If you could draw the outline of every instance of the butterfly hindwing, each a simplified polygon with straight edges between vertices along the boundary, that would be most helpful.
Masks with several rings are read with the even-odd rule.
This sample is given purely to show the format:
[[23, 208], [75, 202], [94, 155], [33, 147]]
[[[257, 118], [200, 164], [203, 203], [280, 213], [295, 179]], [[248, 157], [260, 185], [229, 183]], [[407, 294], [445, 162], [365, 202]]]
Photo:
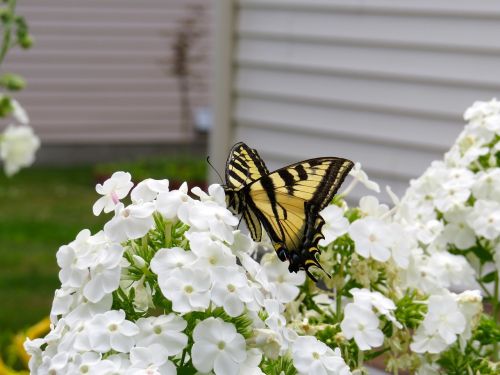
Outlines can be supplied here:
[[351, 161], [339, 158], [315, 158], [291, 165], [271, 173], [252, 183], [248, 188], [248, 193], [252, 207], [270, 236], [271, 240], [286, 250], [286, 258], [290, 260], [290, 268], [293, 272], [301, 268], [306, 269], [313, 264], [320, 267], [314, 255], [319, 251], [317, 247], [319, 241], [322, 237], [321, 230], [324, 222], [319, 213], [332, 199], [353, 165]]

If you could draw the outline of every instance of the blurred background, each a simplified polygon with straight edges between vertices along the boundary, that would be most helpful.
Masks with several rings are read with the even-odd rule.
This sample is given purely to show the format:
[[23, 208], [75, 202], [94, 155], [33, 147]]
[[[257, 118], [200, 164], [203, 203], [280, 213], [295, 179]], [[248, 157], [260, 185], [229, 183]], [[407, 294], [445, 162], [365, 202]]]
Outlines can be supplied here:
[[[402, 195], [410, 179], [421, 174], [432, 160], [441, 158], [463, 127], [462, 112], [476, 100], [488, 100], [500, 94], [500, 3], [492, 0], [405, 0], [356, 0], [109, 0], [104, 2], [97, 0], [21, 0], [17, 11], [25, 17], [37, 42], [30, 51], [11, 51], [3, 68], [14, 69], [25, 77], [28, 84], [16, 97], [30, 115], [32, 125], [43, 142], [34, 166], [9, 179], [0, 174], [0, 338], [40, 320], [49, 313], [54, 290], [59, 286], [55, 253], [60, 245], [70, 242], [83, 227], [98, 231], [107, 218], [92, 216], [91, 207], [97, 197], [93, 187], [117, 170], [130, 171], [136, 182], [148, 177], [171, 179], [174, 185], [185, 180], [200, 187], [218, 179], [204, 161], [209, 154], [216, 169], [222, 173], [228, 151], [235, 142], [244, 141], [259, 151], [271, 170], [312, 156], [340, 156], [359, 161], [372, 179]], [[367, 192], [354, 190], [354, 200]]]

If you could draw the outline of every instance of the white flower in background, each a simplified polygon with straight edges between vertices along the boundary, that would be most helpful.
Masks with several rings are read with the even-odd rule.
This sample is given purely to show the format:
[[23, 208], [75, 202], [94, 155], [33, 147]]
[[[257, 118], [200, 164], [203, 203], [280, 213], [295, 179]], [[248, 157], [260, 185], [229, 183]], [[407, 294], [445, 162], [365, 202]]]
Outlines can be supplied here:
[[447, 288], [453, 287], [464, 288], [471, 288], [476, 286], [475, 279], [475, 271], [463, 256], [449, 253], [445, 251], [436, 251], [429, 256], [428, 261], [427, 272], [431, 273], [436, 279], [440, 287]]
[[379, 261], [386, 261], [390, 258], [391, 254], [390, 248], [392, 240], [392, 235], [389, 226], [381, 220], [370, 217], [357, 220], [350, 225], [348, 232], [355, 244], [355, 251], [362, 256], [366, 258], [372, 258]]
[[178, 210], [182, 205], [192, 201], [188, 194], [188, 188], [187, 183], [183, 183], [178, 190], [174, 190], [166, 192], [162, 192], [158, 194], [155, 204], [156, 204], [156, 210], [162, 214], [166, 219], [173, 219], [177, 217]]
[[460, 339], [463, 341], [470, 339], [472, 332], [472, 326], [476, 324], [480, 318], [481, 314], [483, 310], [482, 300], [482, 296], [478, 290], [468, 290], [454, 296], [458, 304], [459, 309], [464, 316], [466, 322], [466, 326], [464, 330], [460, 335]]
[[412, 343], [410, 345], [411, 350], [416, 353], [426, 353], [436, 354], [441, 352], [446, 349], [448, 345], [440, 335], [437, 331], [427, 332], [423, 326], [420, 326], [416, 331], [413, 337]]
[[403, 269], [407, 269], [409, 265], [411, 252], [413, 248], [417, 248], [417, 242], [413, 235], [404, 226], [396, 222], [392, 222], [394, 223], [390, 223], [390, 227], [391, 233], [393, 237], [393, 241], [391, 245], [391, 254], [392, 258], [398, 267]]
[[365, 216], [370, 216], [380, 218], [389, 211], [389, 207], [384, 204], [380, 204], [377, 198], [373, 196], [365, 196], [360, 199], [359, 204], [359, 208]]
[[213, 273], [213, 278], [214, 284], [211, 296], [213, 302], [218, 306], [222, 306], [227, 314], [233, 318], [242, 314], [245, 307], [245, 303], [249, 303], [253, 301], [253, 297], [252, 292], [248, 284], [248, 280], [244, 273], [240, 272], [237, 267], [224, 267]]
[[202, 202], [193, 199], [189, 204], [179, 206], [178, 215], [179, 219], [197, 231], [209, 231], [219, 239], [231, 244], [234, 240], [233, 233], [233, 227], [237, 225], [239, 221], [228, 209], [211, 201]]
[[96, 189], [97, 193], [103, 196], [97, 200], [93, 206], [93, 212], [97, 217], [102, 212], [108, 213], [114, 210], [120, 201], [122, 199], [126, 197], [133, 186], [130, 173], [120, 171], [115, 173], [102, 184], [97, 184]]
[[495, 201], [477, 200], [474, 205], [472, 210], [468, 215], [466, 220], [469, 225], [477, 234], [486, 238], [487, 239], [492, 240], [499, 236], [500, 232], [500, 203]]
[[396, 308], [394, 302], [390, 299], [384, 296], [379, 292], [373, 292], [367, 289], [354, 288], [349, 291], [353, 296], [354, 302], [356, 304], [364, 305], [369, 308], [374, 308], [379, 313], [385, 316], [390, 320], [396, 324], [400, 329], [401, 327], [400, 323], [396, 321], [393, 312]]
[[476, 179], [474, 184], [472, 187], [472, 193], [476, 199], [487, 200], [500, 201], [500, 168], [496, 168], [486, 171], [481, 171], [476, 175]]
[[13, 111], [12, 113], [14, 117], [20, 124], [24, 125], [28, 125], [30, 121], [29, 117], [28, 117], [27, 113], [17, 100], [11, 98], [10, 101]]
[[199, 197], [201, 202], [213, 202], [222, 207], [226, 207], [225, 197], [225, 193], [223, 187], [218, 184], [213, 184], [208, 187], [208, 194], [198, 187], [191, 189], [192, 193]]
[[136, 338], [136, 344], [139, 346], [148, 347], [153, 344], [159, 344], [164, 350], [167, 356], [171, 356], [179, 354], [187, 346], [188, 337], [182, 331], [186, 328], [187, 322], [181, 317], [172, 313], [167, 315], [163, 315], [156, 317], [139, 318], [136, 323], [140, 330], [140, 331]]
[[301, 336], [293, 343], [293, 359], [294, 365], [300, 374], [315, 375], [319, 374], [326, 375], [346, 375], [351, 374], [350, 370], [341, 356], [339, 349], [333, 350], [325, 344], [312, 336]]
[[89, 339], [90, 349], [98, 352], [105, 353], [112, 349], [118, 352], [128, 353], [135, 344], [134, 338], [139, 332], [139, 328], [133, 323], [125, 319], [125, 313], [121, 310], [112, 310], [105, 313], [94, 316], [90, 321], [86, 330]]
[[183, 248], [176, 247], [172, 248], [166, 249], [161, 249], [156, 252], [150, 264], [152, 271], [158, 275], [159, 279], [164, 279], [170, 277], [169, 273], [174, 270], [189, 266], [194, 263], [197, 258], [193, 252], [184, 250]]
[[342, 332], [347, 339], [354, 339], [360, 350], [367, 350], [382, 345], [385, 336], [379, 328], [379, 320], [371, 308], [362, 303], [348, 303], [344, 310], [344, 318], [340, 325]]
[[164, 347], [159, 344], [152, 344], [146, 347], [137, 346], [131, 349], [130, 356], [131, 367], [126, 371], [125, 375], [147, 375], [152, 374], [165, 375], [175, 375], [177, 372], [173, 363], [167, 359], [168, 351]]
[[193, 364], [198, 371], [205, 373], [212, 371], [219, 375], [233, 375], [238, 373], [247, 356], [245, 339], [236, 330], [235, 326], [225, 322], [219, 318], [214, 318], [210, 317], [197, 324], [193, 333], [194, 344], [191, 352]]
[[422, 323], [426, 333], [430, 334], [431, 333], [438, 332], [439, 334], [448, 345], [453, 343], [457, 338], [457, 334], [464, 332], [466, 325], [466, 321], [464, 316], [459, 309], [456, 301], [451, 294], [446, 294], [442, 295], [433, 295], [428, 298], [428, 310]]
[[[357, 162], [356, 162], [354, 166], [349, 173], [350, 177], [351, 176], [357, 181], [361, 182], [367, 189], [372, 190], [378, 193], [380, 192], [380, 188], [378, 184], [376, 182], [369, 180], [368, 176], [367, 175], [361, 168], [361, 163]], [[349, 187], [345, 190], [347, 191], [350, 190]]]
[[40, 146], [40, 140], [34, 133], [31, 127], [24, 125], [20, 126], [8, 125], [3, 134], [0, 134], [0, 159], [2, 159], [4, 163], [4, 169], [7, 176], [11, 176], [16, 173], [22, 168], [32, 165], [35, 159], [35, 154]]
[[177, 312], [182, 313], [186, 313], [192, 311], [202, 311], [208, 308], [210, 301], [210, 295], [212, 283], [211, 276], [204, 269], [186, 268], [176, 269], [169, 273], [165, 279], [159, 281], [159, 285], [162, 292], [165, 297], [172, 301], [172, 309]]
[[153, 203], [136, 204], [132, 204], [126, 207], [120, 202], [115, 209], [115, 216], [110, 221], [105, 224], [104, 229], [105, 234], [112, 240], [118, 242], [122, 242], [128, 239], [136, 239], [142, 237], [153, 227], [154, 223], [153, 215], [155, 208]]
[[140, 203], [151, 202], [155, 200], [158, 194], [169, 191], [169, 182], [167, 179], [159, 180], [149, 178], [138, 183], [131, 192], [130, 196], [133, 203]]
[[268, 253], [262, 258], [261, 262], [262, 268], [266, 275], [269, 286], [275, 298], [282, 303], [287, 303], [293, 301], [299, 293], [299, 290], [298, 286], [303, 284], [306, 276], [304, 271], [300, 271], [296, 273], [291, 273], [288, 269], [288, 263], [279, 260], [275, 253]]
[[208, 270], [212, 273], [217, 273], [219, 267], [229, 267], [236, 266], [236, 257], [234, 256], [229, 248], [219, 241], [213, 241], [202, 243], [191, 241], [191, 251], [197, 256], [197, 260], [195, 261], [194, 266], [204, 270]]
[[466, 219], [472, 210], [472, 207], [462, 207], [447, 212], [443, 215], [447, 223], [444, 228], [442, 235], [446, 242], [452, 244], [462, 250], [468, 249], [476, 244], [476, 237], [474, 231], [469, 226]]
[[322, 229], [322, 233], [325, 238], [319, 241], [319, 245], [326, 246], [332, 242], [337, 238], [345, 234], [349, 226], [349, 222], [344, 216], [344, 210], [336, 205], [329, 205], [319, 213], [325, 221], [325, 223]]

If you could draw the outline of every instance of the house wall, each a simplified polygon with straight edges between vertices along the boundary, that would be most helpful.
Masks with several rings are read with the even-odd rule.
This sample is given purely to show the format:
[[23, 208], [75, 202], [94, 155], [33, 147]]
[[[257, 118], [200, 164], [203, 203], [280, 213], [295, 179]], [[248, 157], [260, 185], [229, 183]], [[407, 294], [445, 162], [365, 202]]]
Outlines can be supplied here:
[[231, 72], [222, 72], [231, 82], [219, 84], [229, 86], [231, 96], [217, 96], [216, 126], [212, 139], [212, 156], [221, 169], [231, 144], [241, 140], [256, 148], [272, 169], [306, 158], [329, 155], [346, 157], [361, 163], [370, 176], [383, 185], [389, 184], [401, 195], [410, 179], [422, 173], [431, 161], [442, 157], [464, 125], [462, 113], [474, 100], [487, 100], [500, 94], [500, 3], [495, 1], [435, 0], [402, 1], [394, 0], [353, 1], [349, 0], [241, 0], [236, 2], [223, 0], [219, 3], [217, 13], [225, 12], [233, 16], [225, 24], [217, 23], [219, 29], [230, 28], [235, 31], [218, 43], [217, 51], [224, 51], [216, 64], [227, 64]]
[[194, 14], [193, 6], [202, 5], [206, 9], [198, 25], [201, 36], [192, 52], [191, 105], [196, 107], [209, 105], [210, 23], [211, 13], [210, 4], [203, 0], [46, 0], [42, 2], [35, 0], [18, 1], [18, 13], [26, 18], [36, 42], [32, 49], [25, 51], [17, 49], [10, 52], [4, 69], [24, 75], [28, 83], [27, 88], [16, 96], [29, 113], [34, 127], [45, 145], [129, 143], [127, 144], [183, 142], [193, 140], [194, 128], [182, 123], [179, 102], [179, 80], [171, 74], [172, 46], [183, 19]]

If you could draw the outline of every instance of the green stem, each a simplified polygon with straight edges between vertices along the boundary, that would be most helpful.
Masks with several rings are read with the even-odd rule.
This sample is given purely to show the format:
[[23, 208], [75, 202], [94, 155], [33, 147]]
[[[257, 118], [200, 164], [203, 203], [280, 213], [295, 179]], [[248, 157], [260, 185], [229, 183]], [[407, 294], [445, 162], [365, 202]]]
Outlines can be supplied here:
[[364, 352], [362, 350], [358, 350], [358, 360], [357, 367], [360, 368], [363, 366], [364, 356]]
[[165, 224], [164, 232], [165, 238], [165, 242], [164, 240], [165, 246], [166, 248], [170, 248], [172, 244], [172, 222], [168, 221]]
[[[335, 298], [336, 302], [336, 314], [337, 322], [340, 324], [342, 311], [341, 312], [342, 304], [342, 296], [343, 286], [337, 286], [336, 289], [336, 294]], [[344, 271], [343, 273], [344, 263], [344, 257], [342, 257], [342, 258], [339, 269], [339, 283], [342, 282], [342, 285], [343, 283], [343, 279]]]
[[[493, 308], [493, 314], [494, 320], [497, 326], [499, 326], [500, 324], [499, 315], [499, 311], [500, 305], [498, 300], [499, 296], [499, 277], [497, 272], [495, 276], [494, 293], [491, 299], [492, 300]], [[493, 346], [493, 359], [496, 363], [499, 359], [498, 346], [498, 342], [495, 342]]]
[[2, 63], [7, 53], [11, 46], [11, 36], [14, 16], [16, 4], [16, 0], [8, 0], [7, 7], [7, 13], [6, 15], [7, 19], [3, 26], [4, 30], [1, 48], [0, 51], [0, 64]]

